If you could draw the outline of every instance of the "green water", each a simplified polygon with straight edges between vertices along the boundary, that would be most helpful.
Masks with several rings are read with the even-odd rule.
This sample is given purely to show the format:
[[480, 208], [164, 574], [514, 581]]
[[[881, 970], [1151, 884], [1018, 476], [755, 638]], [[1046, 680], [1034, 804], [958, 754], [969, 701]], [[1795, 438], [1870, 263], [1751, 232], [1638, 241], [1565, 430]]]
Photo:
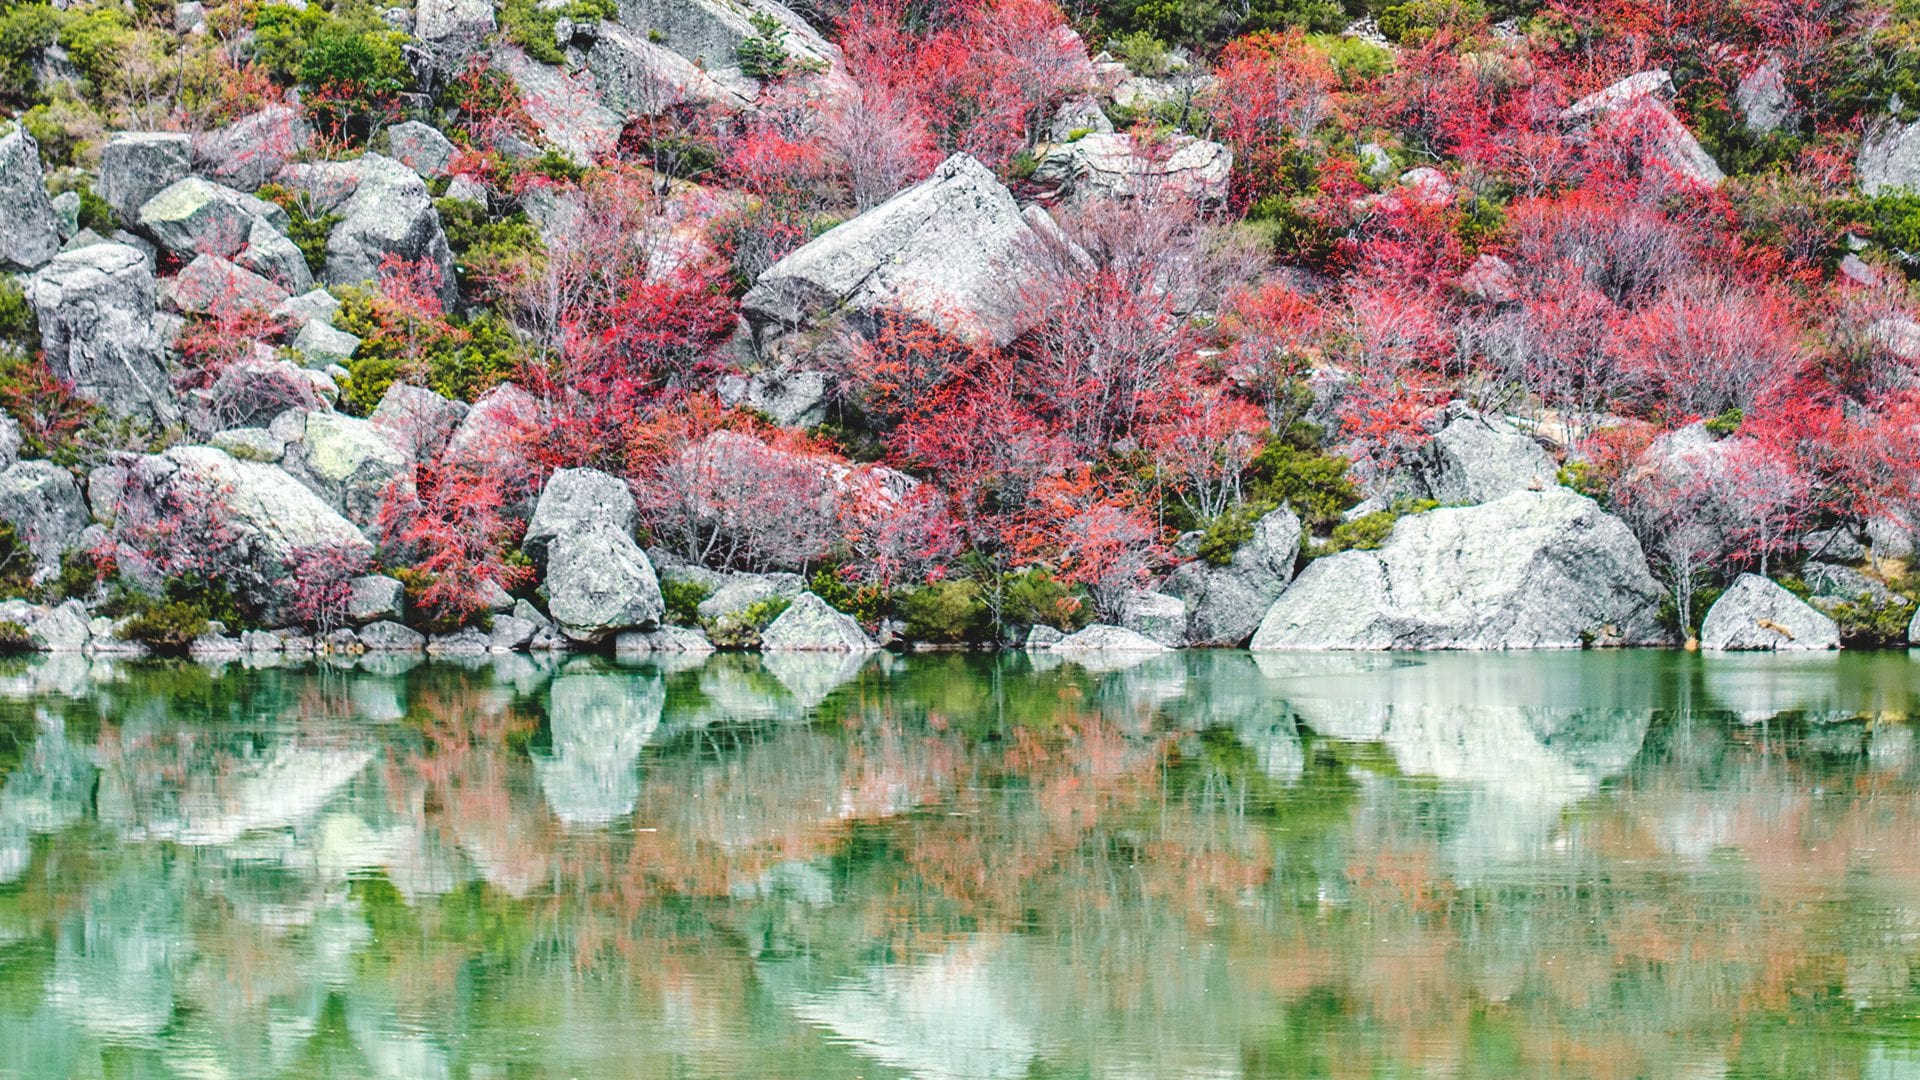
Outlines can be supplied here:
[[471, 666], [117, 666], [64, 657], [0, 668], [0, 1077], [1256, 1077], [1285, 1076], [1906, 1077], [1920, 1072], [1920, 654], [1729, 658], [1662, 653], [1396, 657], [1197, 653], [1094, 668], [1025, 657], [717, 658], [666, 667], [504, 657]]

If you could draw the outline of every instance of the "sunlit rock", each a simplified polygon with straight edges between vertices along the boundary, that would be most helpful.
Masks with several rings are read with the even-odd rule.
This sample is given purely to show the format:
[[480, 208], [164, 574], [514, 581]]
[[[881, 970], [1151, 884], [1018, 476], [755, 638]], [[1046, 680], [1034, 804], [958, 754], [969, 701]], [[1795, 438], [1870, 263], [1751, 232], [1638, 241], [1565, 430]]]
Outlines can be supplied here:
[[535, 757], [534, 766], [547, 801], [555, 816], [567, 825], [601, 826], [633, 812], [641, 788], [636, 766], [641, 751], [659, 726], [666, 692], [656, 680], [620, 675], [564, 674], [554, 679], [549, 694], [550, 751]]

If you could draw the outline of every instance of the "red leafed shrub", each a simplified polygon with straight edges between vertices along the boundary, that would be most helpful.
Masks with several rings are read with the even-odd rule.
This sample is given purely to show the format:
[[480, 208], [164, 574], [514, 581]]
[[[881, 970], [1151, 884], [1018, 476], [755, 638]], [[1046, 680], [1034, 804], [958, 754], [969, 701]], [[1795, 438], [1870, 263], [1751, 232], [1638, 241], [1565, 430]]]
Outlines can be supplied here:
[[1157, 556], [1155, 531], [1147, 515], [1120, 492], [1106, 489], [1086, 466], [1041, 479], [1006, 540], [1016, 560], [1050, 566], [1061, 580], [1086, 586], [1101, 618], [1114, 618], [1127, 592], [1142, 587]]
[[275, 340], [284, 333], [284, 324], [277, 318], [251, 305], [219, 304], [209, 315], [189, 318], [174, 343], [182, 359], [173, 378], [177, 389], [184, 390], [199, 389], [211, 385], [231, 363], [251, 357], [258, 342]]
[[1209, 521], [1241, 501], [1241, 482], [1248, 466], [1264, 445], [1266, 424], [1262, 410], [1216, 385], [1206, 385], [1197, 371], [1189, 376], [1187, 388], [1176, 394], [1142, 436], [1162, 488], [1174, 495], [1196, 521]]
[[289, 571], [294, 585], [288, 615], [293, 623], [318, 634], [325, 634], [348, 624], [348, 610], [352, 595], [351, 579], [367, 572], [368, 560], [364, 553], [356, 549], [333, 547], [295, 548], [291, 555]]
[[411, 599], [436, 625], [455, 628], [485, 611], [488, 583], [510, 590], [527, 582], [531, 570], [508, 555], [522, 527], [502, 513], [508, 494], [497, 473], [465, 464], [417, 465], [409, 475], [397, 478], [387, 488], [377, 521], [389, 562], [405, 564]]
[[1216, 81], [1206, 102], [1218, 126], [1218, 137], [1234, 151], [1233, 206], [1242, 210], [1285, 183], [1288, 154], [1301, 146], [1312, 132], [1335, 115], [1338, 78], [1324, 53], [1310, 45], [1301, 34], [1261, 33], [1236, 39], [1227, 45], [1215, 66]]

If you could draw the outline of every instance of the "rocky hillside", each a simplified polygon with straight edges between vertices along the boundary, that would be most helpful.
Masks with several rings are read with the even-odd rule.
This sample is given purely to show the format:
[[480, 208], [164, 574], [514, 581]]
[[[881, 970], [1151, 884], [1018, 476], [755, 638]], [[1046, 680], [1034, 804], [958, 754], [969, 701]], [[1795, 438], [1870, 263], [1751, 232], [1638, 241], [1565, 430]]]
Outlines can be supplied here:
[[892, 645], [1016, 644], [1072, 652], [1250, 645], [1256, 649], [1518, 648], [1674, 644], [1763, 649], [1903, 645], [1919, 631], [1912, 560], [1920, 505], [1920, 137], [1920, 7], [1861, 3], [1721, 5], [1604, 0], [1362, 0], [1059, 10], [1046, 0], [821, 0], [419, 0], [413, 5], [188, 2], [0, 5], [0, 435], [0, 646], [85, 651], [863, 650]]

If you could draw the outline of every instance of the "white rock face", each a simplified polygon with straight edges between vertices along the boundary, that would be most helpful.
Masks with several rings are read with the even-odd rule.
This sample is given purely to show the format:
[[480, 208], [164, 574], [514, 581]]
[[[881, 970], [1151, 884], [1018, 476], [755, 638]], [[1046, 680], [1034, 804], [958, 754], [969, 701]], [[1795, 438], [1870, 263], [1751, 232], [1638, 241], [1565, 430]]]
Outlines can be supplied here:
[[555, 536], [548, 545], [546, 586], [550, 613], [564, 635], [575, 641], [594, 643], [625, 629], [652, 629], [664, 615], [664, 604], [651, 563], [629, 536], [606, 527]]
[[537, 502], [522, 543], [522, 550], [538, 563], [545, 563], [549, 544], [557, 537], [603, 527], [631, 537], [637, 509], [631, 490], [624, 480], [594, 469], [579, 468], [558, 470], [550, 477]]
[[644, 36], [657, 31], [666, 47], [729, 84], [751, 84], [739, 73], [738, 46], [758, 34], [751, 21], [755, 15], [772, 16], [785, 32], [782, 44], [796, 64], [837, 69], [841, 54], [804, 19], [776, 0], [620, 0], [620, 23], [630, 32]]
[[1754, 134], [1765, 135], [1779, 130], [1793, 119], [1795, 108], [1792, 96], [1787, 85], [1783, 64], [1778, 56], [1771, 56], [1741, 79], [1735, 89], [1734, 100], [1746, 128]]
[[1142, 154], [1130, 134], [1091, 133], [1071, 142], [1053, 146], [1033, 174], [1036, 182], [1057, 184], [1070, 201], [1100, 199], [1181, 197], [1208, 204], [1225, 201], [1232, 167], [1232, 153], [1220, 143], [1179, 136], [1169, 153]]
[[623, 124], [623, 117], [602, 103], [590, 73], [578, 75], [530, 59], [518, 48], [504, 46], [494, 49], [494, 65], [512, 76], [519, 90], [521, 102], [543, 140], [581, 164], [597, 161], [613, 151]]
[[648, 40], [645, 33], [630, 30], [620, 24], [602, 22], [597, 29], [594, 42], [585, 54], [603, 105], [622, 116], [654, 116], [673, 106], [687, 103], [711, 105], [730, 110], [745, 109], [750, 103], [749, 97], [720, 82], [694, 62], [672, 50]]
[[1014, 287], [1028, 263], [1033, 234], [1010, 193], [985, 166], [966, 154], [955, 154], [925, 180], [797, 249], [763, 273], [743, 301], [744, 313], [760, 335], [770, 328], [799, 328], [842, 309], [858, 315], [871, 315], [890, 308], [901, 308], [951, 333], [1005, 343], [1019, 331]]
[[762, 631], [762, 651], [767, 652], [797, 651], [806, 652], [869, 652], [877, 647], [852, 617], [836, 610], [811, 592], [799, 595], [786, 610]]
[[1713, 650], [1826, 650], [1840, 647], [1839, 629], [1834, 621], [1767, 578], [1745, 573], [1714, 604], [1703, 621], [1700, 636], [1701, 648]]
[[312, 412], [305, 419], [304, 438], [287, 446], [286, 468], [335, 509], [357, 524], [370, 525], [375, 521], [389, 485], [407, 469], [408, 458], [373, 422], [328, 411]]
[[124, 244], [102, 243], [59, 254], [29, 280], [26, 294], [37, 315], [45, 358], [55, 374], [72, 382], [80, 396], [95, 401], [116, 415], [148, 418], [166, 423], [177, 415], [171, 386], [162, 363], [162, 350], [155, 322], [155, 282], [151, 268], [139, 250]]
[[1132, 630], [1122, 627], [1103, 624], [1094, 624], [1052, 643], [1048, 648], [1049, 652], [1067, 654], [1096, 653], [1154, 653], [1170, 651], [1167, 646]]
[[1577, 648], [1593, 640], [1645, 645], [1665, 639], [1656, 618], [1661, 592], [1649, 573], [1644, 555], [1627, 526], [1581, 495], [1559, 489], [1517, 492], [1481, 506], [1438, 510], [1402, 518], [1380, 551], [1348, 551], [1313, 562], [1273, 606], [1252, 638], [1252, 649], [1464, 649]]
[[1865, 195], [1873, 196], [1897, 190], [1920, 191], [1920, 121], [1904, 125], [1885, 123], [1869, 131], [1862, 140], [1856, 161], [1856, 172], [1860, 189]]
[[46, 190], [36, 141], [17, 122], [0, 127], [0, 269], [31, 270], [45, 265], [61, 248], [57, 216]]
[[1672, 94], [1672, 80], [1665, 70], [1650, 70], [1632, 75], [1575, 103], [1562, 114], [1564, 120], [1577, 123], [1600, 121], [1636, 127], [1649, 156], [1676, 174], [1702, 186], [1716, 187], [1725, 180], [1725, 174], [1666, 103]]
[[1452, 506], [1488, 502], [1515, 491], [1543, 490], [1554, 485], [1557, 470], [1551, 458], [1535, 441], [1506, 422], [1465, 415], [1447, 425], [1423, 446], [1407, 472], [1414, 495]]

